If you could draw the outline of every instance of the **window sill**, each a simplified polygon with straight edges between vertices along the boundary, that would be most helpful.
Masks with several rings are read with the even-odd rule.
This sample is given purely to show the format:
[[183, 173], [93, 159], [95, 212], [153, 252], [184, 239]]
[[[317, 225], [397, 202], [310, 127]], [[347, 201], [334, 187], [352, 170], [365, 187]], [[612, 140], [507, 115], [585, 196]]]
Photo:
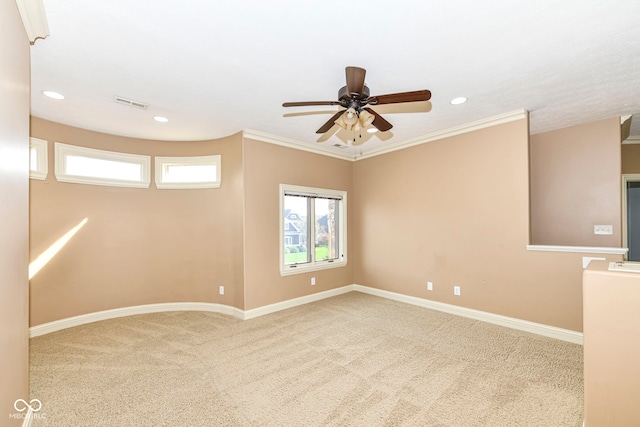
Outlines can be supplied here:
[[43, 172], [39, 171], [31, 170], [29, 174], [29, 178], [31, 179], [42, 180], [46, 180], [47, 174], [47, 172]]
[[336, 261], [330, 262], [326, 261], [324, 262], [319, 262], [312, 264], [308, 265], [304, 264], [299, 264], [294, 267], [290, 266], [280, 269], [280, 276], [286, 276], [322, 270], [344, 267], [347, 265], [347, 261]]
[[161, 183], [156, 181], [156, 187], [159, 189], [199, 189], [220, 188], [220, 182], [213, 182], [191, 183]]

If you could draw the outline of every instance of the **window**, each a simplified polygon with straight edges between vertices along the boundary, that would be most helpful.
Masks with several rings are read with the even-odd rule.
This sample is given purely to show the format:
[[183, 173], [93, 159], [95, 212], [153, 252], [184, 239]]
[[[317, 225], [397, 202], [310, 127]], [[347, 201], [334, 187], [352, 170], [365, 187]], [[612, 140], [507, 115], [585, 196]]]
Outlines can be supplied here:
[[57, 181], [97, 185], [148, 188], [150, 184], [150, 156], [114, 152], [87, 148], [59, 143], [55, 143], [55, 172]]
[[342, 191], [295, 186], [281, 184], [280, 191], [281, 220], [280, 225], [280, 265], [281, 275], [286, 275], [328, 268], [340, 267], [346, 265], [346, 192]]
[[221, 155], [209, 155], [211, 156], [188, 157], [155, 157], [155, 177], [156, 187], [160, 189], [178, 189], [201, 188], [215, 188], [220, 187], [221, 179]]
[[30, 178], [34, 179], [45, 180], [48, 173], [48, 164], [47, 141], [41, 139], [30, 137]]

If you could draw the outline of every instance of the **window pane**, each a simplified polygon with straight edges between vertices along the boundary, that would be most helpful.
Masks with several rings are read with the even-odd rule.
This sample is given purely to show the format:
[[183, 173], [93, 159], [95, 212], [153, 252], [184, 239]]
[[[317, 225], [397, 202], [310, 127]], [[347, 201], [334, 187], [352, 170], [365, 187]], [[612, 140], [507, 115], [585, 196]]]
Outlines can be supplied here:
[[315, 256], [317, 261], [337, 259], [339, 257], [338, 242], [338, 234], [336, 218], [338, 217], [338, 200], [315, 198]]
[[284, 196], [284, 241], [285, 245], [284, 250], [284, 258], [285, 264], [292, 264], [307, 263], [311, 262], [310, 254], [307, 249], [308, 231], [308, 198], [295, 196]]
[[99, 159], [81, 156], [68, 155], [66, 158], [66, 174], [70, 175], [99, 178], [132, 181], [141, 181], [142, 173], [142, 165], [138, 164], [116, 161]]
[[216, 165], [206, 164], [194, 164], [176, 165], [166, 164], [163, 171], [163, 182], [172, 183], [185, 183], [208, 182], [212, 182], [216, 181]]

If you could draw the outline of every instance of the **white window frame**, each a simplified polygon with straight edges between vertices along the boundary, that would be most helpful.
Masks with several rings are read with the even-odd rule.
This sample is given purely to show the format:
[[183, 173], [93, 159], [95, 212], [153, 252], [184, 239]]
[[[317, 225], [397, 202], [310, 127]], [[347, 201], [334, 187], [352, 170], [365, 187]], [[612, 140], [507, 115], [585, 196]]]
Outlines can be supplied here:
[[[35, 150], [37, 154], [37, 159], [36, 170], [33, 171], [30, 166], [29, 176], [31, 179], [45, 180], [48, 174], [48, 144], [46, 140], [30, 137], [30, 154], [31, 150]], [[31, 157], [30, 159], [30, 165], [31, 167]]]
[[[221, 155], [206, 155], [208, 156], [184, 157], [155, 157], [155, 184], [158, 189], [188, 189], [211, 188], [219, 188], [221, 184]], [[216, 165], [216, 174], [215, 181], [181, 182], [164, 182], [163, 172], [167, 166], [172, 166], [175, 165], [185, 166], [192, 165]]]
[[[285, 184], [280, 184], [279, 195], [280, 210], [279, 231], [280, 272], [281, 276], [285, 276], [326, 269], [343, 267], [347, 265], [347, 192], [339, 190], [325, 189]], [[338, 214], [339, 227], [338, 228], [339, 249], [341, 253], [338, 259], [317, 261], [314, 259], [315, 251], [311, 249], [312, 257], [312, 261], [308, 263], [285, 265], [285, 244], [284, 233], [285, 229], [284, 206], [284, 196], [288, 193], [293, 193], [318, 197], [324, 196], [341, 198], [341, 205]], [[308, 245], [312, 245], [315, 240], [315, 227], [312, 226]], [[307, 220], [310, 225], [316, 223], [309, 218]]]
[[[150, 156], [116, 152], [94, 149], [55, 142], [55, 174], [58, 181], [65, 182], [94, 185], [124, 187], [143, 188], [148, 188], [150, 185], [150, 168], [151, 160]], [[139, 180], [126, 180], [98, 177], [92, 177], [73, 175], [67, 173], [66, 163], [69, 156], [78, 156], [102, 160], [136, 164], [141, 166], [141, 172]]]

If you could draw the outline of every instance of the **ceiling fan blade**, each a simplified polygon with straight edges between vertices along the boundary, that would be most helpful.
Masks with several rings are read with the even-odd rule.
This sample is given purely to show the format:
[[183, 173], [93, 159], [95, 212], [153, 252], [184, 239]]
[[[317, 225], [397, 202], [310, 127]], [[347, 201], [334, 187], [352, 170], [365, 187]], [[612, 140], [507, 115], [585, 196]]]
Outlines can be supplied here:
[[340, 102], [336, 101], [306, 101], [304, 102], [286, 102], [281, 105], [284, 107], [309, 106], [328, 105], [332, 106], [333, 105], [340, 105]]
[[367, 111], [370, 113], [375, 116], [375, 118], [372, 123], [372, 125], [382, 132], [390, 130], [393, 127], [392, 124], [387, 121], [380, 115], [372, 109], [370, 108], [365, 108], [363, 109]]
[[321, 127], [315, 132], [318, 133], [325, 133], [335, 125], [335, 120], [336, 120], [344, 113], [344, 109], [336, 113]]
[[356, 93], [359, 95], [362, 95], [365, 82], [365, 78], [366, 70], [362, 68], [356, 67], [346, 67], [346, 82], [347, 94], [350, 95]]
[[394, 136], [393, 132], [389, 131], [385, 132], [377, 132], [372, 135], [375, 135], [379, 140], [383, 141], [387, 141], [391, 140]]
[[331, 109], [332, 110], [320, 111], [301, 111], [283, 114], [283, 117], [292, 117], [303, 116], [314, 115], [331, 114], [335, 114], [336, 112], [335, 110]]
[[369, 98], [371, 105], [378, 105], [387, 104], [408, 102], [427, 101], [431, 98], [431, 92], [428, 90], [420, 90], [418, 91], [414, 91], [383, 95], [375, 96]]
[[426, 113], [432, 111], [432, 105], [430, 101], [421, 101], [417, 102], [397, 103], [391, 104], [375, 105], [371, 106], [375, 111], [382, 115], [403, 113]]

